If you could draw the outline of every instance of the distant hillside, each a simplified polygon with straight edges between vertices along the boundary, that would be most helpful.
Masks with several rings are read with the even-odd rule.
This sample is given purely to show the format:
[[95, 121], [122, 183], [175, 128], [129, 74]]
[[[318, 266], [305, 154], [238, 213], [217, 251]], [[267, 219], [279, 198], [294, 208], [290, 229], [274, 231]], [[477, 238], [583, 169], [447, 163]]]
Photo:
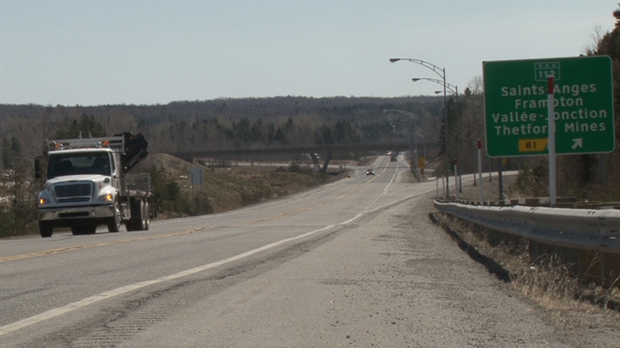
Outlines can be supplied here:
[[351, 97], [314, 98], [287, 96], [267, 98], [223, 99], [200, 101], [180, 101], [162, 105], [106, 105], [87, 107], [82, 106], [0, 105], [0, 137], [3, 142], [3, 159], [18, 155], [17, 149], [6, 152], [13, 147], [19, 147], [19, 157], [30, 159], [41, 153], [41, 144], [46, 138], [52, 139], [79, 129], [85, 136], [90, 132], [94, 135], [98, 132], [109, 135], [124, 131], [141, 132], [149, 139], [151, 152], [170, 152], [203, 149], [224, 149], [238, 147], [259, 147], [282, 145], [301, 146], [315, 144], [369, 142], [396, 137], [407, 139], [407, 132], [394, 132], [393, 124], [382, 110], [395, 109], [410, 112], [420, 117], [419, 129], [423, 131], [426, 139], [438, 139], [442, 110], [442, 97], [359, 98]]

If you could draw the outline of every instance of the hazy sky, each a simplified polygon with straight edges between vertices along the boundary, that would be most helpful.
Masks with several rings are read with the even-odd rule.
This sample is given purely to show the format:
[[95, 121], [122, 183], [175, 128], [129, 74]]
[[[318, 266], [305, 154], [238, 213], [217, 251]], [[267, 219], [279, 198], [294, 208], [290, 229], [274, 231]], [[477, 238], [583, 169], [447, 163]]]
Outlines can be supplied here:
[[358, 0], [0, 0], [0, 103], [11, 104], [33, 103], [43, 105], [164, 104], [173, 101], [223, 98], [291, 96], [323, 97], [338, 96], [366, 96], [387, 97], [434, 94], [441, 86], [427, 81], [411, 82], [412, 77], [440, 78], [433, 71], [412, 62], [388, 63], [391, 56], [420, 59], [445, 68], [447, 81], [463, 91], [474, 77], [482, 75], [482, 61], [577, 56], [592, 43], [597, 27], [604, 32], [611, 31], [616, 23], [612, 13], [618, 6], [618, 0]]

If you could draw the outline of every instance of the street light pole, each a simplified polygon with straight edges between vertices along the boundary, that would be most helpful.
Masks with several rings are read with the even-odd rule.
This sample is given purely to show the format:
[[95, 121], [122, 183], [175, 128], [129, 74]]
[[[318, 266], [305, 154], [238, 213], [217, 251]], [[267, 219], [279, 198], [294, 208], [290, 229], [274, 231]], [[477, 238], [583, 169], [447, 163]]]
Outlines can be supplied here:
[[[460, 160], [460, 142], [459, 144], [460, 136], [460, 131], [459, 127], [460, 117], [460, 112], [459, 97], [458, 86], [450, 84], [444, 81], [433, 78], [412, 78], [412, 82], [416, 82], [421, 80], [425, 80], [444, 85], [444, 92], [446, 87], [449, 91], [455, 95], [457, 108], [456, 123], [457, 121], [456, 128], [457, 132], [456, 137], [456, 149], [455, 172], [455, 188], [457, 188], [457, 193], [456, 195], [458, 200], [458, 193], [462, 193], [461, 177], [457, 172], [458, 164]], [[446, 105], [446, 118], [448, 118], [447, 103]]]
[[444, 169], [446, 172], [445, 178], [446, 184], [446, 189], [445, 193], [447, 198], [449, 198], [449, 177], [448, 172], [449, 168], [448, 147], [448, 123], [447, 100], [447, 95], [446, 91], [447, 87], [445, 69], [429, 62], [417, 59], [411, 58], [391, 58], [388, 60], [392, 63], [394, 63], [402, 60], [412, 62], [423, 66], [431, 70], [441, 77], [443, 82], [444, 108], [445, 116], [444, 120], [445, 124], [444, 135]]

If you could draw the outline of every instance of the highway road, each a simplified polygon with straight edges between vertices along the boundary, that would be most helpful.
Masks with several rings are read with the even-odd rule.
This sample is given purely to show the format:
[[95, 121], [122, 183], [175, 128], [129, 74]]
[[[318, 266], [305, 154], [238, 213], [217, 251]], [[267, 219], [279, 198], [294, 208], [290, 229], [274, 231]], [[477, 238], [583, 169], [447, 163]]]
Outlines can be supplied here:
[[69, 233], [55, 233], [52, 238], [29, 238], [0, 240], [0, 347], [420, 347], [581, 347], [592, 337], [557, 328], [540, 308], [522, 299], [465, 254], [441, 229], [429, 222], [436, 182], [414, 183], [403, 161], [393, 162], [382, 156], [374, 165], [376, 176], [366, 176], [366, 168], [353, 168], [351, 177], [285, 198], [220, 214], [152, 222], [150, 231], [111, 233], [101, 230], [94, 235], [74, 236]]

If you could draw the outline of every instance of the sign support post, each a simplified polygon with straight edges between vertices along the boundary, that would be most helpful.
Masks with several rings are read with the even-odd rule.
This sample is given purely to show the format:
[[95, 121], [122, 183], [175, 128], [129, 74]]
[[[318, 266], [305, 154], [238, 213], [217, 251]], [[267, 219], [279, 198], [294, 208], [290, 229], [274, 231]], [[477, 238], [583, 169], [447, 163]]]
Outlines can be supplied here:
[[547, 78], [548, 90], [547, 100], [548, 108], [548, 140], [547, 145], [549, 160], [548, 158], [549, 172], [549, 183], [550, 205], [552, 208], [556, 203], [556, 164], [555, 157], [556, 153], [555, 146], [556, 142], [555, 141], [554, 96], [554, 77], [552, 76]]
[[482, 143], [480, 139], [478, 139], [477, 141], [478, 153], [477, 151], [478, 159], [478, 170], [480, 183], [479, 188], [479, 197], [481, 203], [483, 200], [483, 190], [482, 185], [483, 187], [482, 174]]
[[460, 198], [459, 192], [460, 192], [458, 176], [458, 160], [456, 157], [454, 160], [454, 166], [455, 184], [455, 192], [456, 190], [455, 196], [458, 201]]

